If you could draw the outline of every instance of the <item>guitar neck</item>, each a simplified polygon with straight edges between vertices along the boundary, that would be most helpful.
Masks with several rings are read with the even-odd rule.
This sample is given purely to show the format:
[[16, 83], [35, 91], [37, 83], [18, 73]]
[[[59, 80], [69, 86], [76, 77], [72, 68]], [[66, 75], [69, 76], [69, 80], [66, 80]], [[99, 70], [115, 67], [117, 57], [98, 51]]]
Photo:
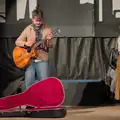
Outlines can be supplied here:
[[36, 42], [30, 47], [33, 49], [34, 49], [40, 45], [43, 41], [42, 40], [37, 42]]
[[[55, 29], [51, 29], [51, 30], [53, 37], [55, 37], [59, 36], [60, 32], [60, 29], [58, 28], [53, 28]], [[35, 48], [39, 46], [43, 41], [42, 38], [41, 40], [37, 42], [37, 40], [31, 47], [31, 48]]]

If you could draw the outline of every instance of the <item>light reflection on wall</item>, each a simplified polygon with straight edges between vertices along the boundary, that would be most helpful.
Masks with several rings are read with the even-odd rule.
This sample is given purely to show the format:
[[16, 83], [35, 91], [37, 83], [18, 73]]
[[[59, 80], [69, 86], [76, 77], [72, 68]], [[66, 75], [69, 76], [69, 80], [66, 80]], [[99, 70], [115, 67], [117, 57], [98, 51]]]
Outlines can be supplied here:
[[89, 3], [94, 4], [94, 0], [80, 0], [80, 4], [82, 4]]

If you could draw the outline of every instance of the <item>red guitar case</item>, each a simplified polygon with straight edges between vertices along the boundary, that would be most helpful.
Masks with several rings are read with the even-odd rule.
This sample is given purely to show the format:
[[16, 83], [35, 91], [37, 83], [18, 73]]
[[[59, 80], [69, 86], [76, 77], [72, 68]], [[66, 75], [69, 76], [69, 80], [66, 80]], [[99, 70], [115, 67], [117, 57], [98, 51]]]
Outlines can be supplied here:
[[[62, 104], [64, 100], [64, 89], [62, 84], [60, 80], [54, 77], [49, 77], [44, 80], [37, 82], [30, 86], [27, 90], [23, 92], [18, 94], [5, 97], [1, 98], [0, 99], [0, 116], [2, 117], [6, 116], [10, 116], [14, 117], [14, 113], [15, 115], [17, 111], [17, 116], [19, 111], [18, 109], [16, 112], [15, 108], [21, 106], [25, 105], [26, 106], [31, 106], [34, 108], [30, 109], [23, 110], [24, 116], [24, 117], [30, 115], [32, 118], [32, 116], [37, 117], [37, 116], [40, 117], [40, 111], [42, 111], [42, 115], [42, 117], [59, 117], [64, 117], [66, 112], [65, 111], [64, 107], [60, 104]], [[39, 116], [37, 113], [36, 115], [36, 110], [38, 114], [39, 113]], [[27, 114], [28, 112], [32, 114]], [[45, 112], [45, 115], [46, 116], [43, 116], [44, 115]], [[45, 111], [44, 114], [43, 112], [44, 111]], [[50, 113], [53, 112], [52, 114]], [[58, 116], [57, 115], [58, 113]]]

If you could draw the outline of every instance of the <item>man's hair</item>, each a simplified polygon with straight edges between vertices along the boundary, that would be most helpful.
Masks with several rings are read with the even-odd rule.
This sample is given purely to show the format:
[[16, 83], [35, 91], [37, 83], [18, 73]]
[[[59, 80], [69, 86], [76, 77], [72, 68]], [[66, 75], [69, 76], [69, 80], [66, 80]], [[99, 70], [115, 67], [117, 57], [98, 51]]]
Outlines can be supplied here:
[[32, 18], [36, 17], [35, 16], [39, 18], [40, 19], [44, 18], [43, 17], [43, 12], [41, 10], [39, 5], [35, 6], [37, 7], [32, 11]]

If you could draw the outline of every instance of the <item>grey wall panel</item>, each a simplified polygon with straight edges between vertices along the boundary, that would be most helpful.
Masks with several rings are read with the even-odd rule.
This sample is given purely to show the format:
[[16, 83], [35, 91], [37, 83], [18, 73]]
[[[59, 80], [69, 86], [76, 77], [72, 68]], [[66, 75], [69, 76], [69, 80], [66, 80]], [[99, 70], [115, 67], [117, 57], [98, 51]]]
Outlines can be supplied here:
[[[113, 10], [113, 2], [115, 2], [115, 0], [102, 0], [102, 4], [103, 8], [102, 6], [103, 21], [101, 22], [99, 22], [99, 0], [95, 0], [95, 9], [94, 7], [95, 11], [95, 36], [98, 37], [118, 37], [120, 34], [120, 18], [118, 18], [116, 17], [116, 13], [120, 13], [120, 8], [116, 10]], [[118, 4], [120, 7], [119, 3], [119, 0], [118, 0]]]
[[57, 27], [56, 26], [60, 28], [62, 32], [61, 31], [61, 36], [93, 36], [94, 34], [94, 23], [93, 25], [94, 19], [94, 14], [93, 7], [95, 7], [91, 4], [90, 3], [82, 4], [79, 3], [79, 0], [51, 0], [53, 1], [45, 0], [39, 0], [38, 3], [40, 4], [41, 8], [43, 11], [45, 15], [45, 19], [49, 25], [53, 26]]
[[[94, 36], [94, 8], [93, 10], [94, 5], [89, 3], [84, 4], [80, 4], [79, 0], [51, 0], [53, 1], [47, 0], [39, 0], [37, 1], [41, 8], [44, 14], [44, 17], [47, 24], [51, 27], [58, 27], [61, 29], [61, 33], [60, 36], [62, 37], [66, 36], [67, 37], [81, 37]], [[16, 0], [12, 0], [12, 1], [7, 0], [6, 3], [6, 22], [5, 27], [6, 29], [3, 28], [5, 33], [5, 35], [7, 30], [8, 31], [12, 32], [12, 33], [6, 35], [7, 36], [13, 35], [14, 33], [14, 37], [18, 36], [20, 34], [19, 30], [21, 26], [22, 27], [22, 31], [25, 26], [25, 24], [30, 24], [31, 22], [29, 15], [29, 0], [27, 1], [26, 8], [25, 18], [18, 21], [17, 20], [17, 11]], [[12, 30], [12, 31], [11, 30], [11, 28], [9, 28], [9, 25], [14, 26]], [[20, 12], [24, 12], [22, 8]]]

